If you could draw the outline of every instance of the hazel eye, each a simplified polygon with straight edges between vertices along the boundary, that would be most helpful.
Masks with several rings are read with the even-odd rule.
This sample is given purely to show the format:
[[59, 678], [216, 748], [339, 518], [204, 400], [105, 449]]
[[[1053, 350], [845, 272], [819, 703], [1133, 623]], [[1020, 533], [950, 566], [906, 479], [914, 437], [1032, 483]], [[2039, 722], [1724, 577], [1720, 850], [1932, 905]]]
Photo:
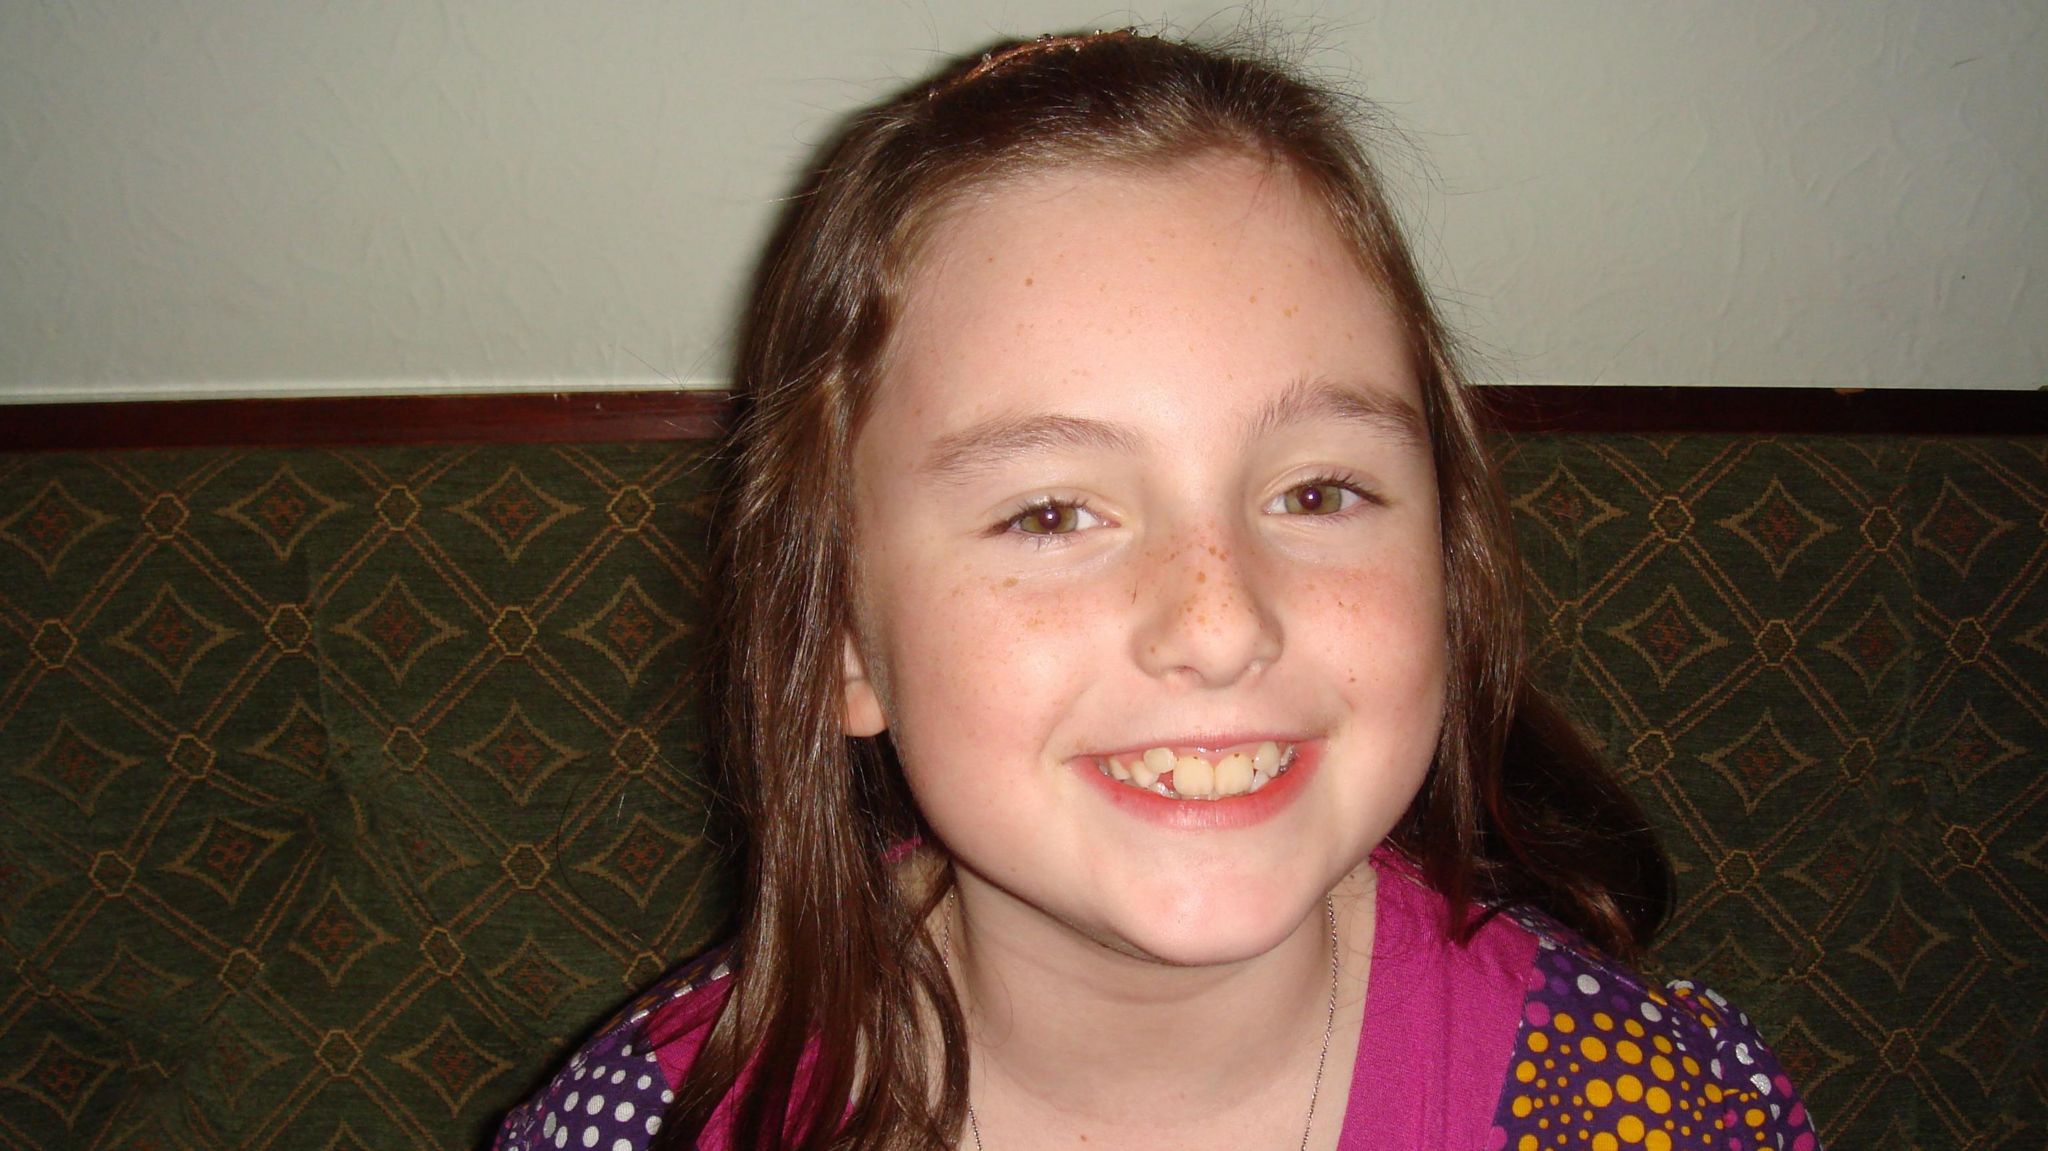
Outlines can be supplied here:
[[1356, 506], [1364, 497], [1350, 485], [1333, 480], [1316, 480], [1289, 488], [1275, 499], [1268, 510], [1281, 514], [1301, 516], [1329, 516]]
[[1014, 516], [1004, 525], [1007, 529], [1021, 534], [1041, 537], [1067, 535], [1100, 524], [1100, 519], [1081, 505], [1069, 501], [1048, 500], [1030, 506]]

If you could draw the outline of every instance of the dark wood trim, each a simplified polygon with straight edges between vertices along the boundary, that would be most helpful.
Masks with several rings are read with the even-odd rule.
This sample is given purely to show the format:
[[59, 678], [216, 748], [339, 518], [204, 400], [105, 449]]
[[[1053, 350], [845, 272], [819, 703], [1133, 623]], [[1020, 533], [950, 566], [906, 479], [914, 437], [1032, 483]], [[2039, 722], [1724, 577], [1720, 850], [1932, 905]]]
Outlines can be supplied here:
[[83, 451], [233, 447], [330, 447], [447, 443], [532, 442], [614, 442], [713, 438], [722, 430], [729, 398], [725, 392], [652, 392], [517, 393], [362, 397], [78, 403], [0, 406], [0, 451]]
[[[657, 441], [716, 437], [725, 425], [729, 401], [725, 392], [472, 393], [463, 395], [0, 405], [0, 451], [82, 451], [232, 447], [330, 447], [436, 443]], [[2004, 436], [2048, 434], [2048, 392], [1911, 390], [1846, 392], [1820, 389], [1623, 387], [1491, 387], [1479, 388], [1496, 426], [1511, 433], [1759, 434]]]
[[1753, 434], [1923, 436], [2003, 436], [2048, 434], [2048, 392], [2012, 390], [1843, 390], [1807, 388], [1496, 386], [1479, 389], [1495, 427], [1514, 433]]

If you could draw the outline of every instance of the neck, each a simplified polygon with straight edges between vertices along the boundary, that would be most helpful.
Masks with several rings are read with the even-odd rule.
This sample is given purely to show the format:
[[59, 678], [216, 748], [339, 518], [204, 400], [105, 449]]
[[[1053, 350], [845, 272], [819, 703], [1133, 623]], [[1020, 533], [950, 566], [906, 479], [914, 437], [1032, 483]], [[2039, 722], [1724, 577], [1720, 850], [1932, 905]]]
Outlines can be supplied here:
[[[1126, 1133], [1142, 1132], [1162, 1145], [1192, 1146], [1184, 1132], [1256, 1132], [1252, 1146], [1276, 1145], [1273, 1134], [1304, 1124], [1331, 1011], [1332, 938], [1324, 902], [1317, 900], [1282, 942], [1257, 957], [1215, 966], [1181, 967], [1118, 952], [1052, 920], [963, 870], [957, 897], [939, 912], [949, 918], [953, 969], [968, 1022], [972, 1057], [972, 1095], [995, 1151], [1108, 1136], [1119, 1146], [1142, 1145]], [[1336, 891], [1339, 1025], [1329, 1044], [1317, 1109], [1319, 1127], [1334, 1131], [1342, 1114], [1362, 1012], [1371, 945], [1374, 877], [1364, 865]], [[1068, 1139], [1059, 1138], [1062, 1123], [1074, 1127]]]

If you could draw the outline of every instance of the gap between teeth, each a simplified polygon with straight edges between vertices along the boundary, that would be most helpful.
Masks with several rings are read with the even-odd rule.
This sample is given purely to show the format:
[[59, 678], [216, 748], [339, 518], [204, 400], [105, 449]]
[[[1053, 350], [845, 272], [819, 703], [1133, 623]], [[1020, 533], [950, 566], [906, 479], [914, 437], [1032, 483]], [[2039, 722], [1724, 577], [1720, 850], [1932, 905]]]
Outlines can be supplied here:
[[1234, 751], [1213, 760], [1193, 753], [1178, 755], [1166, 747], [1153, 747], [1137, 757], [1104, 757], [1096, 764], [1104, 775], [1128, 785], [1174, 799], [1217, 799], [1256, 792], [1287, 770], [1293, 760], [1296, 748], [1266, 740], [1250, 752]]

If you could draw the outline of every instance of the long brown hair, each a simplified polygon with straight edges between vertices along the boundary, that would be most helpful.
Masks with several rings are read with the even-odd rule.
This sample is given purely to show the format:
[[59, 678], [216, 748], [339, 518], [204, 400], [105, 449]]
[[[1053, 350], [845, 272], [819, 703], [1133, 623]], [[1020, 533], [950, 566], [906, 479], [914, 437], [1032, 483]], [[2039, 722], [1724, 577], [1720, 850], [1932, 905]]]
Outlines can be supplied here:
[[1125, 32], [1003, 44], [854, 117], [826, 148], [786, 212], [758, 274], [736, 364], [740, 399], [720, 556], [724, 658], [718, 669], [724, 789], [744, 828], [745, 913], [731, 951], [731, 991], [661, 1133], [663, 1147], [689, 1147], [729, 1095], [734, 1148], [950, 1147], [965, 1117], [967, 1072], [962, 1014], [924, 923], [944, 885], [912, 899], [893, 880], [885, 848], [915, 828], [917, 819], [883, 740], [849, 740], [843, 728], [842, 642], [854, 624], [851, 456], [923, 238], [938, 214], [973, 190], [1021, 174], [1077, 164], [1157, 172], [1221, 150], [1259, 158], [1291, 171], [1328, 214], [1402, 321], [1419, 373], [1439, 489], [1451, 665], [1439, 752], [1422, 791], [1390, 839], [1450, 901], [1453, 934], [1468, 935], [1480, 910], [1520, 901], [1546, 910], [1600, 945], [1628, 954], [1646, 940], [1668, 901], [1668, 868], [1642, 815], [1557, 708], [1527, 682], [1519, 567], [1505, 508], [1452, 348], [1357, 132], [1356, 108], [1268, 62]]

